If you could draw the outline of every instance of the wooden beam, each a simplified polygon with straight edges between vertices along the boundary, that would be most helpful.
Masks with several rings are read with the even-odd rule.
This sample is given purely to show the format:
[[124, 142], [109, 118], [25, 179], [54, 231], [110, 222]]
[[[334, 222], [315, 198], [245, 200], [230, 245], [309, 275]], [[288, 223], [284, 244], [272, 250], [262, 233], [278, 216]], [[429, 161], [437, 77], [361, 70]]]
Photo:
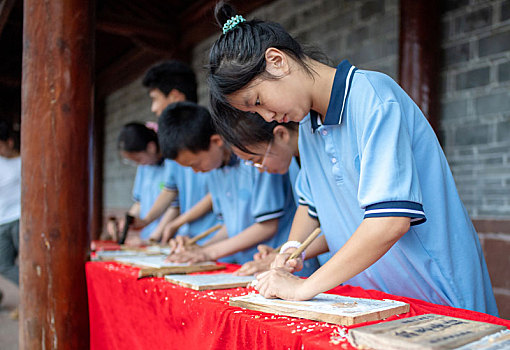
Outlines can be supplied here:
[[88, 259], [90, 218], [90, 173], [91, 151], [90, 144], [93, 103], [94, 1], [70, 0], [24, 0], [22, 103], [22, 205], [20, 241], [20, 349], [89, 349], [89, 327], [85, 263]]
[[97, 98], [102, 99], [113, 92], [131, 82], [141, 75], [150, 65], [162, 59], [164, 56], [136, 48], [127, 53], [107, 68], [97, 75], [96, 92]]
[[[181, 20], [179, 23], [179, 33], [186, 33], [181, 36], [181, 40], [179, 44], [180, 50], [189, 50], [198, 43], [216, 32], [219, 32], [219, 28], [216, 23], [214, 17], [214, 8], [218, 0], [201, 0], [196, 2], [180, 15]], [[235, 0], [230, 2], [240, 14], [247, 15], [254, 10], [264, 5], [274, 2], [274, 0], [255, 0], [249, 1]]]
[[399, 68], [400, 84], [420, 108], [432, 126], [437, 133], [439, 106], [440, 49], [441, 31], [439, 0], [400, 0], [400, 47]]
[[175, 39], [175, 28], [169, 24], [165, 24], [156, 22], [150, 22], [133, 17], [121, 16], [107, 16], [109, 17], [98, 18], [96, 24], [96, 28], [101, 31], [117, 35], [131, 38], [132, 37], [137, 37], [141, 36], [159, 40], [165, 43]]
[[4, 27], [7, 22], [8, 19], [12, 9], [17, 0], [0, 0], [0, 37], [1, 35]]

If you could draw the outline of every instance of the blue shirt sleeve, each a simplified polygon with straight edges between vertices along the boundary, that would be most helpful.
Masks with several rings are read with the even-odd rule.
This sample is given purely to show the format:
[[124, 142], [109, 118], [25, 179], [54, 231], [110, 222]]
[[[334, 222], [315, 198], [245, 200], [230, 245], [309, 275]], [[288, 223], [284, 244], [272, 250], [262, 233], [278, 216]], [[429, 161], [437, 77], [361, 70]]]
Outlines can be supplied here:
[[177, 170], [175, 165], [176, 163], [170, 160], [166, 159], [164, 164], [165, 168], [164, 182], [164, 187], [169, 190], [177, 190], [177, 184], [175, 176], [175, 174]]
[[136, 203], [141, 201], [142, 187], [142, 180], [143, 175], [142, 174], [142, 170], [141, 166], [138, 166], [137, 169], [134, 183], [132, 193], [133, 199]]
[[283, 175], [277, 174], [270, 174], [265, 172], [257, 174], [256, 182], [254, 187], [253, 200], [251, 204], [251, 211], [256, 222], [263, 222], [283, 216], [286, 210], [290, 210], [292, 208], [285, 208], [287, 200], [285, 190], [285, 178], [288, 182], [288, 174]]
[[[422, 205], [422, 197], [416, 164], [414, 158], [410, 134], [412, 131], [412, 127], [405, 118], [403, 109], [398, 101], [398, 97], [392, 98], [385, 97], [384, 101], [379, 100], [379, 93], [370, 85], [365, 92], [364, 100], [368, 103], [363, 107], [364, 111], [358, 111], [356, 120], [358, 131], [358, 138], [360, 177], [358, 192], [358, 199], [361, 208], [365, 209], [364, 218], [398, 216], [411, 218], [411, 224], [418, 224], [426, 221]], [[387, 88], [381, 94], [391, 95], [391, 89]], [[366, 110], [368, 104], [370, 109]]]
[[297, 177], [294, 189], [299, 199], [298, 202], [299, 205], [304, 205], [308, 207], [308, 213], [313, 219], [318, 219], [318, 215], [315, 206], [312, 194], [310, 188], [307, 175], [305, 170], [302, 168]]

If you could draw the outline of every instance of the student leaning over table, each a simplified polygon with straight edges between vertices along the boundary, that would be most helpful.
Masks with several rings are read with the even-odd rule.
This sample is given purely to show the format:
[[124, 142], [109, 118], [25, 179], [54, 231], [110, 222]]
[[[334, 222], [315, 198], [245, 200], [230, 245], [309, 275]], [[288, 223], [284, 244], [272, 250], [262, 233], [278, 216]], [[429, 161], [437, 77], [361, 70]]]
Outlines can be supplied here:
[[[137, 166], [137, 170], [132, 192], [134, 203], [129, 210], [128, 213], [134, 217], [146, 218], [145, 217], [164, 187], [164, 178], [165, 174], [164, 159], [161, 154], [156, 132], [142, 123], [132, 122], [124, 125], [121, 130], [118, 137], [118, 148], [120, 155], [126, 163]], [[161, 218], [159, 217], [140, 232], [134, 235], [129, 235], [126, 244], [132, 244], [139, 243], [143, 240], [148, 240], [151, 233], [158, 228]], [[165, 214], [168, 218], [173, 219], [179, 215], [179, 205], [177, 200], [175, 200]], [[122, 221], [117, 230], [121, 230], [124, 224]], [[113, 228], [109, 227], [111, 236], [114, 232]]]
[[[201, 247], [196, 246], [170, 255], [168, 259], [175, 262], [196, 262], [219, 259], [231, 255], [235, 262], [241, 264], [253, 259], [257, 244], [264, 243], [274, 248], [287, 240], [294, 213], [296, 209], [288, 174], [271, 174], [259, 172], [256, 168], [239, 161], [215, 130], [208, 110], [195, 104], [183, 102], [167, 107], [159, 121], [159, 138], [164, 156], [196, 171], [206, 173], [208, 189], [212, 197], [214, 211], [223, 217], [224, 225], [221, 232], [228, 235], [227, 239]], [[308, 273], [312, 272], [318, 265], [308, 268]]]
[[[300, 180], [297, 185], [302, 201], [318, 218], [333, 257], [307, 280], [298, 279], [280, 268], [259, 275], [258, 289], [264, 296], [303, 300], [343, 283], [453, 306], [497, 315], [497, 310], [486, 266], [478, 237], [457, 192], [451, 172], [435, 134], [420, 110], [403, 90], [390, 78], [384, 74], [357, 69], [344, 60], [336, 69], [325, 65], [305, 54], [299, 44], [278, 24], [254, 20], [246, 21], [227, 5], [220, 3], [215, 10], [224, 33], [214, 43], [210, 53], [209, 78], [212, 111], [220, 132], [231, 135], [230, 124], [243, 116], [238, 111], [257, 113], [268, 122], [300, 122], [299, 147], [302, 166]], [[310, 233], [294, 225], [289, 239], [301, 241]], [[298, 210], [299, 219], [311, 226], [319, 226], [317, 219]], [[291, 249], [275, 259], [275, 267], [283, 267]]]
[[[234, 153], [247, 162], [266, 172], [284, 174], [288, 172], [293, 185], [297, 182], [299, 177], [300, 163], [298, 144], [298, 123], [292, 122], [283, 124], [275, 122], [267, 123], [262, 118], [238, 118], [231, 127], [236, 140], [242, 140], [242, 144], [231, 145]], [[258, 253], [254, 256], [254, 260], [246, 263], [235, 273], [239, 275], [247, 275], [268, 271], [278, 252], [266, 246], [260, 245]], [[316, 255], [319, 262], [323, 264], [331, 257], [329, 252], [324, 252], [325, 239], [322, 234], [307, 250], [305, 265], [309, 263], [308, 258], [315, 262]], [[299, 203], [299, 198], [293, 187], [294, 201]], [[297, 221], [292, 224], [302, 227], [303, 223]], [[308, 211], [304, 206], [297, 209]], [[298, 271], [303, 267], [299, 266], [294, 269]], [[311, 232], [315, 226], [307, 229]], [[292, 260], [292, 264], [298, 261]], [[320, 246], [319, 250], [315, 249]], [[299, 213], [296, 217], [300, 217]]]
[[[181, 212], [186, 212], [199, 202], [203, 209], [200, 215], [189, 219], [186, 225], [176, 225], [172, 223], [175, 218], [169, 210], [165, 214], [158, 225], [150, 236], [151, 240], [166, 242], [175, 234], [193, 237], [219, 222], [212, 212], [212, 201], [205, 188], [205, 179], [202, 174], [196, 174], [190, 169], [183, 167], [171, 160], [165, 160], [164, 164], [165, 170], [165, 186], [151, 208], [142, 220], [135, 220], [133, 228], [142, 228], [148, 225], [162, 215], [177, 198], [179, 203]], [[151, 101], [151, 111], [158, 117], [169, 104], [184, 101], [197, 101], [197, 87], [195, 75], [192, 69], [184, 63], [177, 61], [165, 61], [150, 68], [144, 77], [142, 83], [148, 90]], [[205, 243], [209, 238], [203, 238], [200, 242]]]

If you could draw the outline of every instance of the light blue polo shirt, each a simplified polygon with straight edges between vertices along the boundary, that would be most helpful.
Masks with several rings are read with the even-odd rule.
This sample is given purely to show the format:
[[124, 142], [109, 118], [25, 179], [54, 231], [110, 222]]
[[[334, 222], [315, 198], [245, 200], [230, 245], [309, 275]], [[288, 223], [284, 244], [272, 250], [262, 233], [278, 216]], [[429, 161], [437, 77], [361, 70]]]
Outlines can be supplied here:
[[[310, 259], [305, 259], [302, 270], [295, 273], [295, 275], [304, 277], [308, 277], [320, 267], [320, 264], [324, 264], [330, 257], [329, 253], [325, 253]], [[295, 189], [295, 185], [299, 176], [300, 170], [300, 166], [294, 156], [289, 166], [288, 173], [292, 186], [292, 191], [295, 203], [299, 203], [299, 197]]]
[[[138, 165], [136, 174], [132, 193], [134, 201], [139, 202], [140, 206], [140, 218], [145, 218], [145, 217], [152, 207], [164, 186], [165, 172], [164, 162], [159, 163], [161, 164], [151, 165]], [[141, 231], [140, 236], [143, 239], [148, 239], [150, 235], [161, 220], [161, 217], [147, 226]], [[178, 200], [171, 204], [174, 207], [179, 207]]]
[[[269, 239], [259, 243], [268, 245], [274, 248], [287, 241], [296, 207], [288, 174], [283, 175], [277, 174], [261, 173], [255, 168], [240, 162], [236, 156], [232, 155], [231, 161], [225, 166], [206, 173], [208, 188], [212, 196], [214, 212], [221, 216], [226, 226], [229, 238], [235, 236], [253, 224], [279, 218], [277, 233]], [[257, 244], [249, 249], [233, 254], [234, 261], [240, 265], [253, 260], [253, 256], [257, 251]]]
[[331, 252], [336, 252], [353, 234], [364, 218], [402, 216], [411, 218], [411, 228], [382, 258], [369, 268], [346, 282], [348, 284], [428, 301], [497, 315], [497, 310], [485, 262], [478, 237], [457, 192], [454, 180], [444, 154], [434, 132], [418, 107], [392, 79], [381, 73], [357, 70], [344, 60], [337, 68], [330, 101], [323, 125], [314, 111], [300, 122], [299, 143], [302, 169], [297, 188], [302, 203], [308, 204], [310, 214], [318, 216]]
[[[315, 258], [305, 260], [304, 264], [303, 269], [295, 274], [299, 276], [303, 276], [307, 277], [309, 276], [322, 265], [326, 263], [330, 259], [331, 255], [330, 251], [325, 253], [321, 254]], [[294, 198], [296, 203], [300, 204], [300, 198], [296, 190], [296, 184], [299, 180], [301, 172], [300, 170], [300, 166], [295, 158], [293, 158], [290, 164], [288, 172], [291, 182], [293, 186], [293, 192]], [[302, 203], [305, 205], [307, 203]]]
[[[196, 173], [189, 167], [184, 167], [171, 160], [165, 159], [165, 188], [178, 191], [178, 199], [181, 213], [185, 213], [201, 200], [208, 192], [206, 184], [206, 175], [202, 173]], [[186, 235], [193, 237], [212, 227], [220, 222], [215, 214], [212, 211], [198, 219], [181, 227], [177, 234], [180, 235]], [[209, 236], [197, 242], [201, 244], [206, 242], [213, 236]]]

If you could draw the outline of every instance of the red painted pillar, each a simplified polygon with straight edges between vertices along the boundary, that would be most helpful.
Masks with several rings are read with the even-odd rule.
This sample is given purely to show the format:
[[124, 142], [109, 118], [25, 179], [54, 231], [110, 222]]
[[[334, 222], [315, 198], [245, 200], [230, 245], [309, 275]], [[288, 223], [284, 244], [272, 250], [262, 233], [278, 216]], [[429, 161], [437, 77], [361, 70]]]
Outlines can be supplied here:
[[90, 218], [90, 176], [93, 99], [93, 49], [94, 45], [93, 14], [93, 1], [71, 0], [24, 0], [22, 104], [22, 203], [20, 249], [20, 349], [88, 349], [89, 338], [87, 295], [84, 265], [88, 257]]
[[439, 0], [400, 0], [400, 47], [399, 68], [400, 84], [421, 109], [433, 127], [437, 132], [439, 107], [440, 55], [441, 29]]

